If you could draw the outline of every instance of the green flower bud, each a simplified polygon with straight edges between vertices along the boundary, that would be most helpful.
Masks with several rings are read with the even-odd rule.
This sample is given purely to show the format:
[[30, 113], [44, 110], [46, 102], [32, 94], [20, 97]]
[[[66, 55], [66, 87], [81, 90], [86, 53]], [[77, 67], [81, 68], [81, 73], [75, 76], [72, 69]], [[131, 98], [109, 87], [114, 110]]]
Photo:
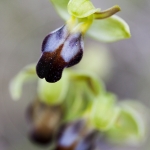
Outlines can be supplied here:
[[97, 99], [95, 100], [93, 105], [91, 109], [91, 114], [89, 114], [90, 116], [90, 123], [97, 129], [101, 131], [104, 131], [110, 129], [114, 124], [117, 120], [118, 118], [119, 112], [120, 114], [120, 110], [119, 108], [115, 106], [116, 98], [113, 94], [108, 93], [104, 95], [102, 95]]

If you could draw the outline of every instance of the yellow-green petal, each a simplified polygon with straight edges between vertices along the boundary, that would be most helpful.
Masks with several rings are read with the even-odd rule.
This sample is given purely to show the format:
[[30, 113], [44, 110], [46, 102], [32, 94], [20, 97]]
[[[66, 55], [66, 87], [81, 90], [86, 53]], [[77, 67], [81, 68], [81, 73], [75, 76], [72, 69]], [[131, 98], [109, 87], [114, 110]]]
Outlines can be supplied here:
[[68, 11], [71, 16], [74, 16], [78, 18], [84, 18], [89, 16], [95, 13], [96, 12], [100, 12], [100, 9], [97, 9], [95, 8], [90, 0], [70, 0], [68, 4]]
[[88, 35], [94, 38], [99, 41], [106, 42], [112, 42], [128, 38], [132, 35], [130, 35], [130, 30], [128, 25], [124, 20], [119, 17], [115, 15], [114, 15], [111, 17], [106, 19], [100, 20], [94, 20], [92, 25], [91, 26], [88, 31]]

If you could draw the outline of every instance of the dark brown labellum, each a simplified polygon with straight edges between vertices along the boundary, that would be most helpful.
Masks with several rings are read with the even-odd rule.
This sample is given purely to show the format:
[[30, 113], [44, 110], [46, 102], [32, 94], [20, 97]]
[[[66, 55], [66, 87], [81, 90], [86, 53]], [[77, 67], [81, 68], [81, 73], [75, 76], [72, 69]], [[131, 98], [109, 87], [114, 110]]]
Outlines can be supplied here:
[[61, 79], [62, 73], [64, 68], [73, 66], [73, 65], [77, 64], [81, 60], [83, 53], [83, 43], [82, 34], [78, 32], [79, 33], [69, 33], [67, 26], [63, 26], [63, 27], [49, 34], [44, 40], [42, 46], [42, 54], [40, 59], [36, 67], [37, 74], [39, 77], [40, 78], [45, 78], [47, 82], [56, 82]]

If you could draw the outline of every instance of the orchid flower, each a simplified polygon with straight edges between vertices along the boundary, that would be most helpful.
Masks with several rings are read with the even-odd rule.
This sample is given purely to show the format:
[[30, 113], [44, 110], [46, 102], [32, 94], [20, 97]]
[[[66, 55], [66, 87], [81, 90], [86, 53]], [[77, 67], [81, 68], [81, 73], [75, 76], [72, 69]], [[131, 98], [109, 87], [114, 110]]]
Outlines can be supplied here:
[[87, 34], [100, 41], [111, 42], [131, 37], [130, 36], [130, 31], [128, 25], [120, 18], [114, 15], [116, 12], [120, 11], [120, 7], [116, 5], [102, 12], [99, 8], [95, 8], [90, 0], [51, 0], [52, 3], [62, 18], [66, 20], [65, 24], [61, 27], [48, 34], [44, 39], [42, 45], [41, 49], [42, 53], [36, 67], [36, 71], [39, 78], [45, 78], [46, 81], [51, 83], [56, 82], [61, 79], [62, 73], [65, 68], [73, 66], [80, 62], [80, 61], [82, 59], [84, 47], [83, 37], [87, 31]]

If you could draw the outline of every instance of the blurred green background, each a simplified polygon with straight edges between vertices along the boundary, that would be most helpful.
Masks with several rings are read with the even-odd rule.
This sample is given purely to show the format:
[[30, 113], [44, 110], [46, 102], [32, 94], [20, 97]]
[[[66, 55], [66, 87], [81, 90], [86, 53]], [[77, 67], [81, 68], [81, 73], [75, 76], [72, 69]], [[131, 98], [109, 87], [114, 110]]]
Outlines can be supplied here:
[[[12, 101], [8, 89], [10, 80], [26, 65], [38, 61], [40, 54], [41, 44], [44, 37], [51, 31], [61, 26], [64, 22], [58, 15], [48, 0], [11, 0], [0, 0], [0, 71], [1, 69], [0, 78], [0, 144], [0, 150], [25, 150], [32, 149], [30, 150], [50, 149], [48, 148], [43, 148], [36, 146], [28, 141], [27, 136], [27, 122], [25, 116], [26, 108], [35, 97], [36, 91], [36, 83], [25, 85], [23, 96], [20, 101], [16, 102]], [[150, 107], [150, 41], [150, 21], [149, 17], [150, 13], [150, 0], [108, 0], [102, 1], [96, 0], [92, 0], [96, 7], [99, 7], [103, 10], [117, 4], [123, 9], [118, 15], [124, 19], [130, 26], [132, 36], [130, 39], [108, 44], [97, 42], [85, 36], [85, 52], [91, 44], [93, 46], [90, 50], [94, 51], [94, 49], [106, 49], [109, 56], [107, 58], [112, 59], [101, 61], [105, 64], [100, 69], [105, 72], [102, 76], [105, 81], [108, 90], [117, 94], [120, 99], [136, 99], [148, 107]], [[146, 150], [150, 149], [149, 137], [142, 146], [138, 147], [111, 145], [102, 142], [102, 146], [104, 150], [128, 150], [126, 149]], [[90, 56], [87, 60], [92, 61]], [[101, 59], [103, 55], [98, 57]], [[110, 61], [108, 66], [107, 61]], [[108, 71], [106, 71], [108, 67]]]

